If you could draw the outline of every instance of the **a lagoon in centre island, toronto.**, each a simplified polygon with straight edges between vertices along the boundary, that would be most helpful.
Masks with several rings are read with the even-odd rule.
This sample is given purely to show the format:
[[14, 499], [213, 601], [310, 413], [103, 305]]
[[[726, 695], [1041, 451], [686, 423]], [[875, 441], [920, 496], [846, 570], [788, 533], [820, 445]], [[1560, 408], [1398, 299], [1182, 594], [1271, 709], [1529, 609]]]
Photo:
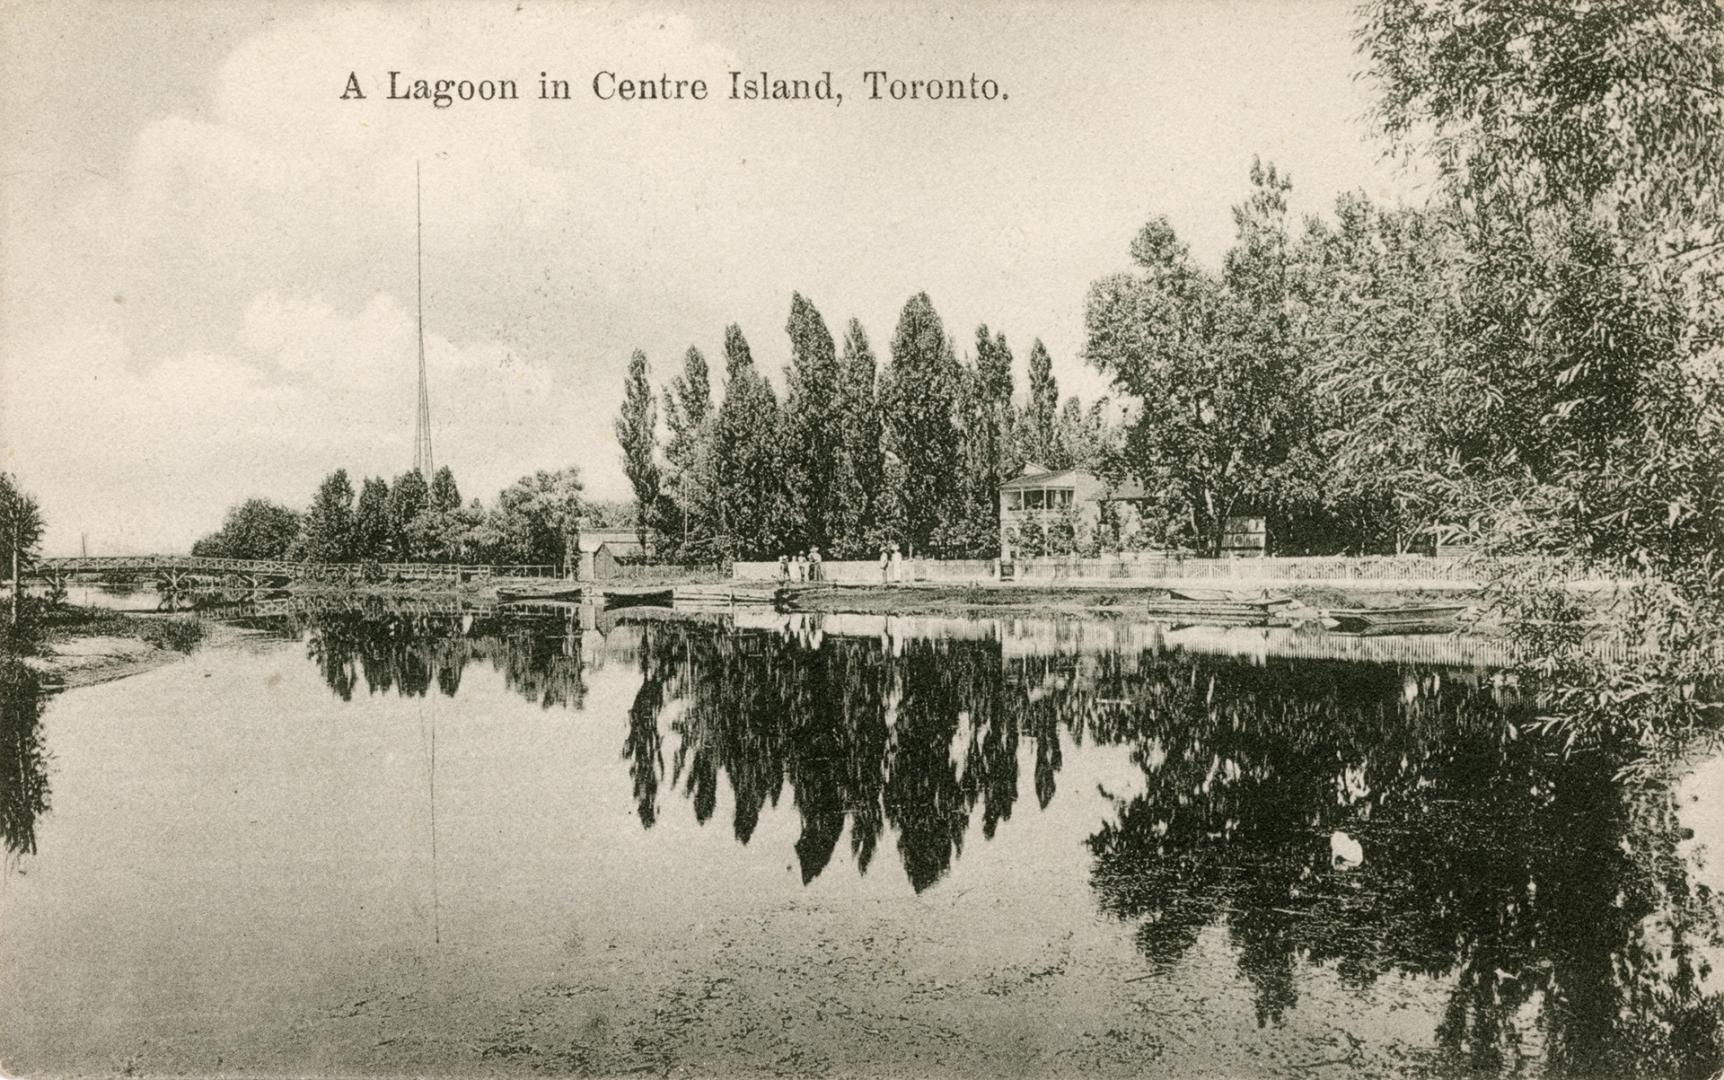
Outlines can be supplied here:
[[1716, 761], [1643, 782], [1618, 778], [1619, 762], [1544, 746], [1518, 693], [1462, 641], [1314, 638], [1283, 630], [1184, 630], [1118, 621], [776, 615], [693, 622], [283, 610], [235, 617], [248, 630], [137, 677], [37, 698], [9, 685], [3, 747], [7, 860], [0, 902], [0, 1058], [9, 1074], [1194, 1075], [1703, 1075], [1719, 1067], [1719, 886]]

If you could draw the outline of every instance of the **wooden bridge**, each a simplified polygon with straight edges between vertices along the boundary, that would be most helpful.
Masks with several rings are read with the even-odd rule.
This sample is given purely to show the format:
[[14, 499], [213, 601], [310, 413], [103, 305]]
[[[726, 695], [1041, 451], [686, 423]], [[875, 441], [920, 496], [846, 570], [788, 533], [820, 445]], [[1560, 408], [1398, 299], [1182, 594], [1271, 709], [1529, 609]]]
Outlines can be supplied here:
[[21, 578], [46, 580], [60, 585], [73, 578], [150, 578], [165, 588], [184, 589], [207, 583], [239, 583], [252, 588], [292, 581], [321, 581], [333, 583], [361, 583], [367, 581], [433, 581], [453, 584], [495, 578], [558, 578], [557, 566], [546, 564], [438, 564], [430, 563], [334, 564], [271, 560], [251, 560], [182, 555], [143, 555], [139, 556], [83, 556], [40, 559], [19, 574]]
[[[319, 593], [242, 596], [203, 605], [194, 610], [220, 617], [266, 617], [336, 615], [447, 617], [505, 615], [546, 615], [579, 620], [582, 604], [556, 601], [517, 601], [505, 602], [446, 593], [431, 593], [414, 595]], [[595, 605], [587, 605], [594, 620], [602, 611]]]

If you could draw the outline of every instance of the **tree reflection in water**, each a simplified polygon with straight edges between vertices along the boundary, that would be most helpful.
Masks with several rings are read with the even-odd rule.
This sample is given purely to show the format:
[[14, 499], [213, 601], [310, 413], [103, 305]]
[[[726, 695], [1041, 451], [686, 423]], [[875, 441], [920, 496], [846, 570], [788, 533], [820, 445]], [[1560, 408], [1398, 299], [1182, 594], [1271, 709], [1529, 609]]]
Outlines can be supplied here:
[[[1326, 964], [1354, 987], [1396, 971], [1454, 980], [1454, 989], [1437, 1034], [1441, 1064], [1495, 1072], [1514, 1063], [1534, 1038], [1558, 1073], [1710, 1075], [1719, 1066], [1719, 1002], [1700, 990], [1701, 961], [1690, 946], [1717, 938], [1717, 912], [1710, 897], [1689, 883], [1675, 847], [1681, 831], [1668, 790], [1627, 789], [1613, 780], [1614, 763], [1597, 757], [1564, 759], [1530, 740], [1508, 737], [1516, 715], [1474, 682], [1370, 668], [1302, 664], [1238, 669], [1218, 678], [1192, 674], [1158, 680], [1127, 734], [1148, 783], [1143, 795], [1116, 801], [1116, 819], [1089, 840], [1096, 857], [1094, 883], [1107, 911], [1137, 923], [1140, 949], [1158, 967], [1176, 964], [1206, 927], [1223, 925], [1256, 992], [1259, 1023], [1277, 1021], [1297, 1003], [1300, 966]], [[1361, 839], [1368, 857], [1356, 870], [1332, 870], [1321, 838], [1336, 828]], [[1521, 1013], [1537, 1005], [1536, 1029]]]
[[[789, 790], [802, 827], [794, 848], [805, 884], [824, 872], [846, 830], [857, 871], [866, 873], [889, 829], [910, 884], [918, 893], [937, 883], [960, 855], [973, 820], [990, 839], [1017, 807], [1022, 766], [1042, 808], [1055, 797], [1063, 747], [1127, 746], [1143, 777], [1142, 792], [1114, 798], [1111, 820], [1087, 840], [1100, 907], [1134, 926], [1139, 948], [1154, 969], [1171, 972], [1208, 930], [1224, 934], [1255, 994], [1258, 1023], [1280, 1024], [1299, 1003], [1303, 972], [1321, 964], [1358, 989], [1389, 973], [1429, 976], [1453, 984], [1429, 1065], [1440, 1071], [1513, 1069], [1530, 1056], [1564, 1073], [1709, 1075], [1721, 1066], [1719, 999], [1705, 993], [1697, 944], [1718, 941], [1716, 900], [1690, 881], [1676, 847], [1682, 830], [1668, 789], [1618, 782], [1615, 762], [1601, 755], [1565, 758], [1526, 733], [1519, 706], [1475, 672], [1338, 661], [1250, 661], [1153, 649], [1084, 655], [1004, 655], [999, 640], [951, 637], [912, 639], [742, 631], [668, 622], [644, 628], [636, 655], [641, 675], [622, 745], [643, 827], [659, 820], [663, 791], [682, 791], [702, 824], [719, 812], [722, 787], [731, 791], [733, 835], [748, 844], [765, 809]], [[455, 693], [462, 664], [487, 658], [528, 700], [581, 707], [581, 657], [554, 636], [496, 620], [452, 632], [407, 621], [324, 620], [311, 633], [311, 653], [334, 691], [347, 698], [361, 676], [372, 691]], [[1355, 869], [1330, 866], [1330, 833], [1357, 838], [1367, 856]]]
[[23, 663], [11, 658], [0, 659], [0, 835], [8, 861], [36, 853], [35, 825], [38, 817], [49, 808], [49, 792], [46, 768], [47, 760], [40, 723], [45, 694], [36, 673]]
[[578, 631], [561, 619], [529, 619], [480, 615], [455, 616], [345, 612], [260, 620], [255, 625], [307, 640], [308, 657], [317, 664], [327, 685], [344, 701], [350, 700], [362, 680], [368, 693], [398, 693], [404, 696], [425, 696], [434, 684], [442, 695], [452, 697], [459, 691], [463, 670], [468, 663], [487, 662], [504, 676], [506, 687], [543, 707], [582, 708], [586, 691], [583, 665], [578, 646]]
[[[1431, 1066], [1498, 1072], [1531, 1055], [1566, 1073], [1711, 1075], [1720, 1066], [1720, 1001], [1702, 991], [1703, 963], [1693, 946], [1719, 938], [1715, 899], [1689, 881], [1675, 847], [1681, 833], [1669, 791], [1618, 783], [1615, 762], [1599, 756], [1565, 758], [1526, 734], [1521, 709], [1477, 673], [1328, 661], [1247, 661], [1181, 653], [1003, 657], [998, 642], [932, 639], [882, 645], [870, 639], [734, 633], [665, 626], [649, 630], [640, 646], [643, 683], [626, 748], [639, 792], [651, 788], [664, 766], [644, 712], [676, 704], [671, 780], [689, 794], [701, 822], [714, 814], [720, 772], [735, 793], [735, 835], [746, 843], [762, 808], [788, 783], [803, 825], [796, 849], [805, 883], [825, 868], [848, 820], [858, 869], [863, 873], [888, 825], [911, 885], [920, 892], [941, 878], [960, 852], [973, 817], [990, 838], [1017, 802], [1021, 739], [1041, 807], [1054, 797], [1062, 743], [1128, 746], [1145, 779], [1143, 793], [1114, 799], [1114, 818], [1090, 839], [1094, 887], [1106, 912], [1135, 924], [1139, 948], [1157, 969], [1172, 969], [1209, 927], [1223, 930], [1255, 992], [1259, 1023], [1279, 1023], [1298, 1002], [1301, 969], [1324, 964], [1355, 988], [1393, 971], [1453, 981]], [[1338, 830], [1363, 842], [1367, 860], [1354, 870], [1331, 867], [1329, 835]]]

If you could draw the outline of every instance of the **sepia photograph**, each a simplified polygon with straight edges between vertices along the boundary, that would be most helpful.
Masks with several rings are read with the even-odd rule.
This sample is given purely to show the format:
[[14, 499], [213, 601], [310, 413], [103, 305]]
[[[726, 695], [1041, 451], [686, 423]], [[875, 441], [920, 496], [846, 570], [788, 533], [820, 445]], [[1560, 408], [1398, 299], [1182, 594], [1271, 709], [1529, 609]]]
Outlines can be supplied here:
[[1724, 1080], [1724, 4], [1701, 0], [0, 0], [0, 1080], [85, 1077], [1646, 1078]]

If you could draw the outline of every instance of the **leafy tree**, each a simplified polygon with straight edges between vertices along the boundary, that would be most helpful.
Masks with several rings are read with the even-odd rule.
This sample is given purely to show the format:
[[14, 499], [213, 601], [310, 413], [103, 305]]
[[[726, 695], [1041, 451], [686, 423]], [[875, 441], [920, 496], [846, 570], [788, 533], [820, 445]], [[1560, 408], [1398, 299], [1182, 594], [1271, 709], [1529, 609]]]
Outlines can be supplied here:
[[1076, 508], [1068, 506], [1048, 521], [1046, 528], [1046, 542], [1048, 554], [1065, 556], [1079, 553], [1079, 538], [1080, 524]]
[[1022, 557], [1034, 558], [1050, 554], [1048, 528], [1039, 517], [1032, 516], [1014, 529], [1010, 541], [1013, 552]]
[[623, 528], [636, 526], [638, 519], [637, 509], [632, 501], [612, 500], [585, 500], [583, 519], [586, 525], [593, 528]]
[[468, 546], [473, 524], [468, 514], [460, 507], [453, 510], [440, 510], [433, 506], [421, 511], [408, 525], [406, 539], [408, 550], [414, 552], [417, 560], [433, 562], [460, 562]]
[[1303, 314], [1302, 335], [1313, 344], [1317, 360], [1311, 370], [1321, 464], [1318, 482], [1335, 550], [1406, 552], [1458, 519], [1461, 511], [1451, 493], [1470, 462], [1479, 460], [1489, 439], [1491, 389], [1478, 375], [1455, 362], [1448, 338], [1461, 315], [1454, 278], [1455, 232], [1439, 213], [1415, 208], [1383, 210], [1358, 193], [1337, 198], [1334, 225], [1313, 218], [1297, 248], [1296, 291]]
[[12, 474], [0, 472], [0, 543], [5, 543], [4, 554], [0, 561], [0, 580], [10, 580], [15, 568], [20, 571], [32, 565], [37, 556], [44, 525], [37, 502], [34, 497], [23, 491]]
[[391, 514], [391, 492], [388, 484], [382, 477], [366, 478], [362, 484], [355, 511], [354, 534], [354, 558], [361, 560], [387, 561], [395, 557], [397, 532]]
[[738, 557], [766, 557], [777, 554], [785, 540], [782, 524], [786, 499], [780, 438], [781, 414], [774, 391], [764, 375], [754, 367], [750, 348], [739, 327], [733, 324], [725, 330], [726, 390], [716, 421], [714, 479], [719, 511], [719, 525], [728, 553]]
[[505, 549], [505, 542], [498, 514], [487, 511], [479, 499], [475, 498], [453, 514], [457, 530], [446, 550], [451, 550], [453, 558], [464, 562], [503, 563], [511, 561], [511, 557]]
[[1399, 150], [1435, 162], [1443, 210], [1455, 220], [1457, 320], [1445, 340], [1449, 360], [1482, 386], [1480, 427], [1489, 438], [1464, 462], [1451, 497], [1469, 512], [1474, 533], [1496, 553], [1533, 553], [1569, 563], [1553, 580], [1579, 569], [1650, 576], [1623, 607], [1633, 636], [1657, 646], [1643, 660], [1602, 671], [1570, 650], [1574, 638], [1540, 629], [1574, 623], [1573, 596], [1506, 573], [1492, 590], [1528, 641], [1539, 641], [1552, 722], [1573, 724], [1574, 735], [1628, 730], [1641, 736], [1680, 729], [1700, 718], [1691, 688], [1718, 670], [1713, 653], [1724, 618], [1724, 307], [1724, 176], [1717, 159], [1724, 138], [1724, 10], [1703, 0], [1650, 0], [1629, 4], [1465, 4], [1457, 0], [1375, 0], [1364, 7], [1360, 41], [1380, 94], [1376, 119]]
[[1598, 212], [1647, 255], [1660, 250], [1684, 257], [1717, 251], [1724, 239], [1717, 231], [1724, 176], [1717, 166], [1724, 107], [1724, 11], [1706, 0], [1644, 0], [1626, 5], [1578, 1], [1476, 5], [1463, 0], [1374, 0], [1363, 7], [1358, 38], [1379, 95], [1374, 117], [1397, 151], [1434, 162], [1450, 194], [1488, 203], [1516, 216], [1560, 206]]
[[1115, 452], [1115, 431], [1108, 417], [1109, 400], [1105, 398], [1098, 399], [1085, 408], [1076, 395], [1067, 398], [1059, 413], [1055, 442], [1056, 452], [1050, 456], [1049, 465], [1056, 468], [1080, 469], [1092, 472], [1107, 471]]
[[392, 488], [380, 480], [367, 480], [361, 490], [356, 518], [356, 532], [359, 537], [357, 557], [370, 559], [443, 562], [460, 561], [474, 523], [462, 506], [458, 488], [449, 466], [441, 466], [428, 486], [417, 469], [400, 476]]
[[[1636, 5], [1555, 5], [1545, 11], [1513, 6], [1474, 13], [1464, 29], [1447, 3], [1378, 3], [1368, 6], [1361, 38], [1383, 92], [1377, 118], [1405, 152], [1432, 151], [1457, 221], [1459, 287], [1467, 319], [1453, 337], [1454, 360], [1490, 385], [1494, 441], [1473, 473], [1482, 482], [1463, 489], [1486, 533], [1509, 548], [1532, 547], [1641, 571], [1678, 575], [1720, 547], [1718, 474], [1724, 397], [1718, 355], [1724, 296], [1724, 187], [1716, 151], [1724, 142], [1724, 63], [1718, 44], [1724, 19], [1716, 5], [1660, 0]], [[1416, 39], [1403, 24], [1410, 17], [1430, 24]]]
[[462, 499], [450, 466], [439, 466], [430, 484], [429, 499], [432, 510], [448, 513], [460, 510], [462, 506]]
[[615, 431], [623, 450], [625, 472], [633, 488], [639, 513], [641, 542], [645, 545], [648, 530], [660, 524], [663, 514], [660, 472], [656, 458], [657, 422], [656, 401], [649, 382], [649, 366], [645, 353], [637, 349], [632, 355], [625, 383], [625, 397], [621, 412], [615, 423]]
[[1111, 552], [1135, 551], [1140, 548], [1145, 530], [1141, 516], [1133, 503], [1110, 499], [1102, 505], [1098, 531], [1098, 539], [1101, 546]]
[[553, 472], [541, 470], [517, 480], [499, 494], [492, 522], [499, 551], [508, 562], [564, 565], [571, 556], [570, 541], [579, 528], [584, 506], [582, 495], [583, 485], [579, 468], [572, 466]]
[[206, 557], [257, 560], [273, 560], [286, 558], [300, 534], [300, 516], [291, 509], [261, 498], [252, 498], [228, 510], [221, 529], [195, 542], [190, 550], [193, 555]]
[[354, 543], [354, 493], [345, 469], [338, 469], [326, 477], [319, 486], [310, 509], [303, 520], [303, 552], [305, 560], [316, 563], [344, 563], [353, 559]]
[[391, 533], [391, 548], [395, 557], [404, 561], [419, 561], [426, 558], [427, 552], [415, 542], [416, 536], [423, 537], [423, 529], [416, 529], [416, 521], [428, 510], [430, 503], [429, 488], [422, 473], [416, 468], [398, 476], [388, 492], [388, 514]]
[[1139, 273], [1114, 275], [1092, 285], [1086, 311], [1086, 357], [1140, 403], [1123, 450], [1128, 465], [1209, 550], [1217, 550], [1226, 518], [1246, 508], [1277, 509], [1308, 494], [1295, 487], [1316, 469], [1308, 448], [1312, 435], [1305, 380], [1289, 314], [1285, 193], [1289, 184], [1274, 169], [1253, 163], [1250, 199], [1234, 211], [1238, 238], [1218, 276], [1195, 264], [1165, 218], [1151, 220], [1131, 245]]
[[902, 465], [904, 532], [900, 542], [908, 542], [917, 552], [940, 554], [962, 546], [962, 540], [947, 518], [960, 493], [957, 473], [952, 464], [960, 459], [960, 436], [956, 421], [964, 377], [944, 328], [926, 293], [917, 293], [902, 308], [891, 348], [891, 360], [882, 384], [881, 399], [886, 443]]

